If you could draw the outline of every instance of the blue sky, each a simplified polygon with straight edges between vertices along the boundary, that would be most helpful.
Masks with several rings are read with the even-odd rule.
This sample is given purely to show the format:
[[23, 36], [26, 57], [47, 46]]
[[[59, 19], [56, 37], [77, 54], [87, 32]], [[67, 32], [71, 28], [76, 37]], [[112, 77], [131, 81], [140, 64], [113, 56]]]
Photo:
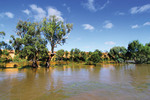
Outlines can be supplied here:
[[62, 20], [68, 23], [73, 23], [73, 29], [70, 34], [69, 38], [63, 46], [58, 45], [55, 51], [60, 49], [64, 49], [69, 51], [73, 48], [78, 48], [84, 51], [93, 51], [97, 49], [104, 51], [109, 51], [109, 49], [115, 46], [123, 46], [127, 47], [128, 43], [134, 40], [138, 39], [141, 43], [146, 44], [144, 43], [150, 42], [150, 0], [1, 0], [0, 7], [0, 31], [5, 31], [7, 35], [4, 40], [8, 42], [10, 38], [10, 35], [16, 35], [15, 30], [17, 23], [20, 19], [25, 20], [29, 19], [31, 21], [41, 21], [42, 18], [51, 15], [55, 15]]

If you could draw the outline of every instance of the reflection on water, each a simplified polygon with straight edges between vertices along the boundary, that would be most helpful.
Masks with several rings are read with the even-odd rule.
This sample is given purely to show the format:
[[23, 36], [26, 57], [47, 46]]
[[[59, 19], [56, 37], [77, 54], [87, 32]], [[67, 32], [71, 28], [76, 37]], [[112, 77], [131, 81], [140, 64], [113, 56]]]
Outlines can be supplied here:
[[150, 92], [150, 65], [136, 65], [132, 64], [128, 65], [120, 65], [104, 64], [106, 65], [92, 66], [65, 66], [45, 68], [31, 69], [33, 68], [23, 69], [0, 69], [0, 100], [61, 100], [63, 99], [74, 100], [78, 99], [83, 100], [149, 100], [150, 96], [149, 94]]

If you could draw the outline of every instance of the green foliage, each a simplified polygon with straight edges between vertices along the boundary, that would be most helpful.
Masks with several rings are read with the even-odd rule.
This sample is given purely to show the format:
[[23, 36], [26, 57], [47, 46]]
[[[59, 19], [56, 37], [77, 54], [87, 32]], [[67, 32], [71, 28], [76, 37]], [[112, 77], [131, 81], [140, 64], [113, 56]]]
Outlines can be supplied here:
[[44, 18], [42, 23], [42, 27], [41, 29], [47, 41], [49, 41], [49, 42], [51, 46], [51, 52], [54, 53], [54, 47], [56, 47], [58, 43], [59, 44], [61, 45], [64, 44], [66, 42], [66, 38], [67, 39], [70, 32], [72, 30], [73, 24], [68, 23], [64, 23], [64, 22], [59, 20], [56, 16], [49, 16], [51, 17], [47, 20], [48, 19]]
[[17, 62], [21, 60], [20, 59], [19, 55], [15, 55], [13, 59], [13, 62]]
[[68, 55], [69, 53], [66, 49], [65, 53], [65, 57], [68, 58]]
[[74, 49], [71, 49], [70, 53], [70, 57], [71, 61], [73, 61], [74, 53]]
[[[4, 42], [5, 41], [0, 41], [0, 62], [9, 62], [11, 60], [11, 56], [10, 58], [8, 50], [12, 50], [11, 46]], [[0, 36], [5, 36], [5, 32], [0, 32]]]
[[92, 53], [90, 50], [87, 55], [87, 57], [89, 57], [93, 54]]
[[134, 41], [128, 44], [128, 54], [129, 58], [133, 58], [132, 59], [136, 60], [136, 58], [138, 55], [138, 54], [141, 50], [143, 45], [141, 43], [140, 44], [138, 40], [134, 40]]
[[22, 59], [18, 56], [20, 55], [15, 55], [13, 59], [11, 60], [14, 62], [27, 62], [27, 59]]
[[5, 32], [1, 31], [3, 32], [0, 32], [0, 36], [5, 36]]
[[63, 60], [64, 52], [64, 50], [62, 48], [60, 51], [59, 49], [56, 53], [56, 56], [58, 60]]
[[100, 61], [102, 54], [102, 52], [97, 49], [92, 53], [92, 52], [87, 53], [76, 48], [75, 49], [71, 49], [70, 54], [70, 59], [73, 61], [77, 62], [82, 61], [86, 61], [86, 64], [95, 64]]
[[99, 50], [97, 49], [93, 52], [97, 52], [100, 57], [102, 56], [102, 52]]
[[20, 58], [29, 60], [36, 61], [40, 59], [40, 60], [44, 60], [47, 56], [48, 55], [48, 51], [46, 47], [47, 42], [43, 39], [42, 40], [41, 33], [41, 26], [37, 23], [33, 23], [25, 21], [19, 21], [16, 27], [17, 31], [17, 35], [21, 38], [16, 38], [13, 36], [11, 36], [12, 40], [10, 42], [14, 48], [15, 49], [15, 53], [19, 55]]
[[93, 52], [89, 58], [87, 59], [86, 64], [90, 65], [91, 64], [95, 64], [99, 62], [101, 58], [98, 52]]
[[81, 51], [79, 49], [75, 48], [74, 51], [74, 61], [79, 62], [80, 57], [80, 53]]
[[3, 50], [1, 55], [0, 58], [0, 62], [4, 62], [2, 63], [7, 62], [8, 62], [12, 60], [10, 56], [9, 57], [9, 53], [8, 50], [4, 49], [6, 50]]
[[86, 56], [87, 58], [86, 52], [82, 51], [80, 53], [80, 60], [85, 61], [86, 61]]
[[2, 54], [8, 56], [9, 54], [10, 53], [6, 50], [4, 50], [3, 49]]
[[140, 41], [136, 40], [132, 41], [134, 42], [129, 43], [128, 47], [128, 51], [127, 55], [129, 58], [134, 60], [136, 64], [137, 63], [149, 63], [150, 59], [150, 43], [145, 44], [145, 46], [138, 42]]
[[67, 50], [64, 52], [65, 58], [64, 59], [65, 61], [69, 60], [69, 52]]
[[79, 62], [80, 58], [80, 53], [81, 51], [79, 49], [75, 48], [76, 49], [71, 49], [70, 54], [70, 58], [72, 61]]
[[109, 54], [108, 52], [109, 57], [115, 61], [120, 62], [118, 63], [123, 62], [124, 62], [126, 58], [125, 56], [127, 52], [126, 48], [124, 47], [118, 47], [120, 46], [111, 48]]

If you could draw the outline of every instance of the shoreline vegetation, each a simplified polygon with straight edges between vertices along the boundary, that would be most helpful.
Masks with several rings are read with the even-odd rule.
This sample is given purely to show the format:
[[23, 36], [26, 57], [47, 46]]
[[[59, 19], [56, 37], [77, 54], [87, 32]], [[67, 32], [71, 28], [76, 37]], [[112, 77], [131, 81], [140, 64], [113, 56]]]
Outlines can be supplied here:
[[[141, 44], [138, 40], [135, 40], [129, 43], [127, 48], [126, 48], [122, 46], [116, 46], [112, 48], [111, 48], [109, 52], [104, 52], [104, 53], [98, 49], [97, 49], [93, 52], [88, 51], [90, 52], [81, 51], [81, 50], [77, 48], [71, 49], [71, 51], [66, 51], [62, 49], [55, 52], [54, 53], [54, 48], [58, 45], [63, 45], [66, 41], [67, 40], [70, 33], [73, 28], [73, 24], [69, 23], [66, 23], [62, 21], [55, 16], [50, 16], [49, 19], [45, 18], [40, 22], [34, 22], [24, 21], [20, 20], [17, 24], [16, 29], [16, 36], [11, 35], [11, 40], [9, 41], [10, 45], [4, 41], [0, 41], [0, 67], [13, 66], [10, 64], [14, 62], [13, 67], [17, 67], [21, 68], [30, 66], [31, 67], [36, 68], [40, 66], [50, 67], [51, 66], [59, 64], [77, 63], [81, 63], [87, 65], [95, 65], [99, 63], [122, 63], [149, 64], [150, 62], [150, 43], [146, 43], [145, 45]], [[0, 38], [4, 38], [5, 34], [5, 32], [1, 31], [0, 34]], [[13, 51], [14, 49], [14, 57], [12, 58], [9, 51]], [[48, 46], [50, 46], [52, 51], [48, 51]]]
[[[87, 64], [84, 62], [79, 62], [65, 61], [51, 61], [51, 66], [49, 67], [55, 67], [60, 66], [67, 65], [71, 66], [69, 65], [73, 66], [71, 65], [79, 65], [77, 66], [83, 65], [81, 66], [86, 65], [84, 66], [88, 65], [95, 66], [96, 68], [97, 65], [110, 64], [129, 64], [127, 63], [118, 63], [114, 61], [106, 61], [100, 62], [96, 64]], [[2, 69], [9, 68], [20, 68], [18, 69], [27, 68], [34, 68], [32, 66], [32, 62], [31, 61], [27, 61], [25, 62], [12, 62], [4, 63], [0, 63], [0, 68], [4, 68]], [[46, 63], [47, 62], [44, 63], [40, 61], [38, 63], [37, 61], [38, 67], [45, 67]]]

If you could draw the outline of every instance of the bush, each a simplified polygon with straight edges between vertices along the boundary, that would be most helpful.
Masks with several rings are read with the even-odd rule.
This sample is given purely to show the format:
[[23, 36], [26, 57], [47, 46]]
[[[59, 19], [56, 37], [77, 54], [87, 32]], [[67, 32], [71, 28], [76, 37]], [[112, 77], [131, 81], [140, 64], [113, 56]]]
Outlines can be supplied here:
[[96, 65], [96, 62], [97, 64], [100, 60], [100, 57], [98, 52], [93, 52], [89, 58], [87, 59], [86, 64], [91, 65], [92, 64]]
[[12, 61], [15, 62], [26, 62], [28, 60], [26, 59], [22, 59], [18, 56], [20, 55], [16, 55], [13, 59]]

